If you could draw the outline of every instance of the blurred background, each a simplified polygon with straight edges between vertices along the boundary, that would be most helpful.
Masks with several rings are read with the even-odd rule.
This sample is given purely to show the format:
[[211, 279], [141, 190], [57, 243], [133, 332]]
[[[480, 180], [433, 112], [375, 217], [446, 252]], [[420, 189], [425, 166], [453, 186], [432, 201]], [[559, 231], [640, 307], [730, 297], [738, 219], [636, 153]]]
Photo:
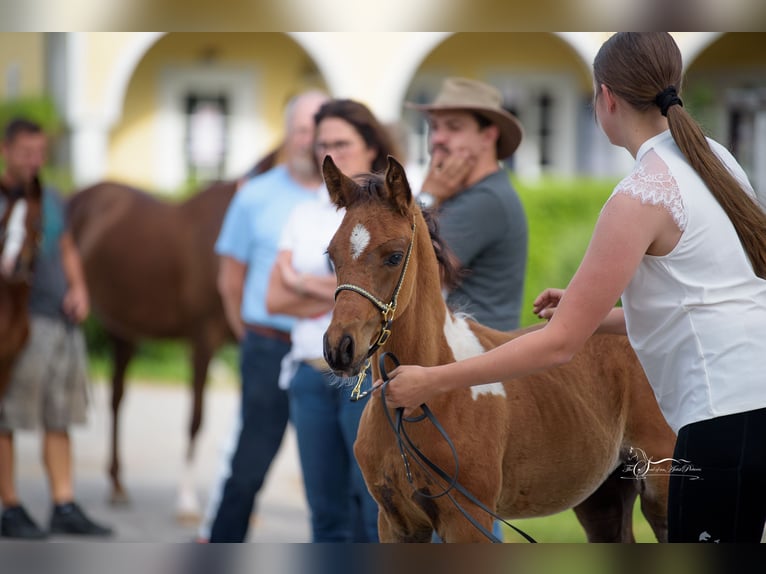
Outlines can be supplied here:
[[[630, 168], [633, 160], [625, 150], [612, 147], [594, 123], [590, 65], [607, 32], [385, 32], [374, 29], [369, 32], [81, 32], [0, 32], [0, 123], [19, 113], [41, 122], [53, 141], [45, 178], [69, 196], [94, 183], [108, 179], [137, 187], [172, 203], [185, 200], [213, 181], [238, 179], [281, 141], [283, 105], [294, 93], [316, 86], [335, 96], [361, 100], [392, 128], [404, 145], [406, 170], [416, 189], [428, 161], [424, 117], [404, 107], [404, 101], [431, 102], [445, 76], [471, 76], [496, 85], [503, 95], [505, 107], [520, 118], [526, 137], [508, 165], [527, 212], [530, 234], [524, 325], [534, 322], [530, 301], [543, 287], [567, 285], [584, 251], [600, 209], [615, 184]], [[682, 93], [685, 106], [701, 121], [708, 134], [727, 146], [743, 165], [761, 198], [766, 190], [766, 32], [678, 32], [674, 34], [683, 54], [687, 80]], [[191, 373], [184, 342], [144, 340], [127, 376], [142, 381], [142, 399], [157, 409], [152, 433], [142, 434], [147, 410], [135, 406], [124, 415], [125, 467], [136, 467], [144, 449], [128, 446], [151, 442], [158, 432], [179, 437], [145, 471], [152, 477], [152, 465], [176, 452], [179, 464], [170, 474], [180, 473], [188, 394], [183, 388]], [[207, 446], [201, 447], [209, 462], [198, 471], [203, 498], [213, 475], [212, 463], [237, 403], [236, 349], [228, 344], [217, 353], [211, 368], [216, 398], [206, 410]], [[77, 460], [96, 475], [106, 466], [107, 390], [96, 390], [96, 409], [102, 413], [75, 443], [91, 436], [91, 448]], [[571, 512], [555, 518], [534, 520], [526, 529], [542, 541], [579, 542], [585, 539]], [[107, 345], [96, 316], [85, 323], [93, 378], [102, 387], [109, 374]], [[308, 524], [294, 465], [286, 467], [299, 501], [287, 504], [288, 514]], [[133, 541], [157, 540], [157, 533], [140, 519], [128, 538]], [[637, 519], [637, 539], [654, 540], [642, 518]], [[478, 16], [483, 23], [494, 14], [494, 7], [478, 3]], [[188, 527], [172, 533], [173, 540], [191, 539], [195, 529]]]

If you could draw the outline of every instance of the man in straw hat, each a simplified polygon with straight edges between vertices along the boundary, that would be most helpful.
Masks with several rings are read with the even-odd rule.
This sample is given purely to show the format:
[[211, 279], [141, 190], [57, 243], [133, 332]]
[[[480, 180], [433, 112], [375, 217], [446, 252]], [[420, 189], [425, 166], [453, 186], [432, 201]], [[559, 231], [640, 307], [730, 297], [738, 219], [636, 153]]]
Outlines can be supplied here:
[[509, 174], [498, 161], [510, 156], [521, 142], [523, 130], [517, 119], [503, 108], [499, 91], [486, 83], [464, 78], [447, 78], [433, 103], [425, 105], [406, 103], [408, 107], [424, 111], [428, 117], [431, 163], [418, 198], [423, 205], [437, 210], [441, 234], [467, 273], [458, 287], [448, 295], [448, 304], [452, 309], [466, 312], [483, 324], [502, 330], [511, 330], [519, 326], [527, 252], [527, 224], [523, 207], [509, 180]]

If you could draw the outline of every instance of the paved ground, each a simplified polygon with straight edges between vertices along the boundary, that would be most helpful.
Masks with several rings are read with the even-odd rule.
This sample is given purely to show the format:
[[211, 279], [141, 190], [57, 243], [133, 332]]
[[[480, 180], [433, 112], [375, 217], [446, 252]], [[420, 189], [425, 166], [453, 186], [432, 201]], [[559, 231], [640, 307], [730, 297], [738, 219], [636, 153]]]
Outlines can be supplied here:
[[[93, 405], [88, 425], [74, 430], [76, 496], [86, 510], [95, 518], [114, 527], [117, 535], [107, 541], [159, 543], [190, 542], [196, 537], [197, 525], [179, 523], [175, 513], [178, 484], [182, 474], [190, 396], [186, 385], [158, 386], [133, 381], [127, 388], [123, 406], [123, 478], [132, 500], [129, 506], [114, 507], [108, 503], [109, 485], [106, 474], [110, 418], [108, 386], [102, 383], [94, 385]], [[293, 429], [289, 426], [287, 434], [259, 498], [258, 510], [251, 528], [249, 541], [276, 543], [309, 542], [310, 529]], [[232, 418], [237, 416], [238, 390], [233, 380], [219, 369], [213, 369], [213, 379], [207, 390], [203, 427], [198, 443], [198, 453], [195, 468], [196, 491], [203, 508], [219, 462], [221, 446], [228, 435]], [[19, 493], [31, 515], [43, 524], [47, 523], [50, 507], [46, 481], [41, 467], [39, 435], [32, 433], [20, 433], [17, 437], [17, 472]], [[56, 537], [54, 541], [100, 542], [92, 539]]]
[[[106, 474], [110, 418], [108, 385], [94, 384], [94, 401], [89, 423], [72, 433], [75, 456], [76, 497], [93, 517], [114, 527], [117, 535], [110, 541], [127, 542], [188, 542], [196, 536], [196, 525], [179, 523], [175, 517], [177, 486], [182, 473], [187, 419], [191, 398], [186, 386], [160, 386], [131, 382], [127, 388], [123, 406], [123, 478], [132, 500], [130, 506], [114, 507], [107, 502], [109, 487]], [[306, 542], [310, 540], [310, 529], [293, 431], [290, 427], [259, 499], [259, 505], [250, 534], [250, 542]], [[218, 379], [209, 384], [195, 470], [196, 490], [203, 508], [219, 461], [221, 445], [227, 435], [238, 404], [238, 390], [232, 381]], [[38, 521], [47, 524], [51, 505], [40, 461], [40, 440], [35, 433], [20, 433], [17, 439], [17, 472], [20, 495], [28, 510]]]

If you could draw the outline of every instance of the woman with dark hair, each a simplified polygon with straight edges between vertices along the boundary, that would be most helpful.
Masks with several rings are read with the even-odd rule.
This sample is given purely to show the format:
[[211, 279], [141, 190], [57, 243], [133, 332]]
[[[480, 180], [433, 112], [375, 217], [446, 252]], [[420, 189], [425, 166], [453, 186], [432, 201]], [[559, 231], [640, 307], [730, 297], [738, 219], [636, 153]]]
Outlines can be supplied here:
[[[665, 418], [678, 435], [674, 457], [694, 466], [699, 481], [677, 469], [671, 471], [668, 516], [670, 542], [759, 542], [766, 517], [766, 387], [762, 366], [766, 343], [766, 219], [742, 168], [724, 147], [703, 135], [701, 128], [685, 110], [680, 95], [683, 66], [679, 49], [668, 33], [618, 33], [603, 44], [594, 61], [596, 119], [612, 144], [626, 148], [636, 160], [633, 171], [619, 183], [603, 208], [584, 259], [566, 290], [547, 289], [534, 302], [536, 313], [549, 320], [547, 325], [482, 355], [448, 365], [430, 368], [404, 366], [394, 370], [387, 394], [389, 405], [413, 409], [438, 392], [516, 377], [567, 362], [596, 330], [627, 333], [653, 388]], [[613, 306], [621, 296], [623, 308]]]
[[[367, 400], [350, 401], [350, 389], [336, 381], [323, 359], [323, 335], [329, 324], [334, 301], [336, 279], [326, 254], [327, 247], [345, 214], [335, 208], [324, 185], [316, 199], [296, 207], [283, 231], [276, 263], [272, 271], [267, 298], [268, 312], [292, 315], [299, 318], [291, 331], [292, 349], [283, 365], [282, 382], [288, 385], [291, 420], [295, 428], [311, 521], [314, 542], [377, 542], [377, 505], [368, 492], [353, 453], [353, 447], [361, 414]], [[388, 155], [398, 155], [389, 132], [362, 103], [339, 98], [325, 103], [315, 115], [315, 152], [317, 163], [330, 154], [339, 169], [350, 176], [385, 169]]]

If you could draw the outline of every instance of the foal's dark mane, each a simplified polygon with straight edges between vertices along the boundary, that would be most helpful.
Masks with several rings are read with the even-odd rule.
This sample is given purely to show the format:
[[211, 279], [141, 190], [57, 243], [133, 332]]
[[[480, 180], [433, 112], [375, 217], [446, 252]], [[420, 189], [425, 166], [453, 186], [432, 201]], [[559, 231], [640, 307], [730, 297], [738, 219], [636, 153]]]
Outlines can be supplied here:
[[[412, 202], [414, 209], [420, 211], [425, 221], [442, 276], [441, 278], [443, 286], [449, 290], [455, 289], [465, 274], [465, 271], [460, 268], [454, 255], [439, 233], [438, 222], [434, 212], [430, 209], [420, 209], [416, 202]], [[385, 181], [382, 175], [377, 173], [356, 175], [353, 179], [357, 185], [352, 203], [368, 203], [375, 202], [390, 206], [387, 200], [388, 195], [385, 186]], [[392, 207], [388, 207], [390, 211], [397, 213]]]

